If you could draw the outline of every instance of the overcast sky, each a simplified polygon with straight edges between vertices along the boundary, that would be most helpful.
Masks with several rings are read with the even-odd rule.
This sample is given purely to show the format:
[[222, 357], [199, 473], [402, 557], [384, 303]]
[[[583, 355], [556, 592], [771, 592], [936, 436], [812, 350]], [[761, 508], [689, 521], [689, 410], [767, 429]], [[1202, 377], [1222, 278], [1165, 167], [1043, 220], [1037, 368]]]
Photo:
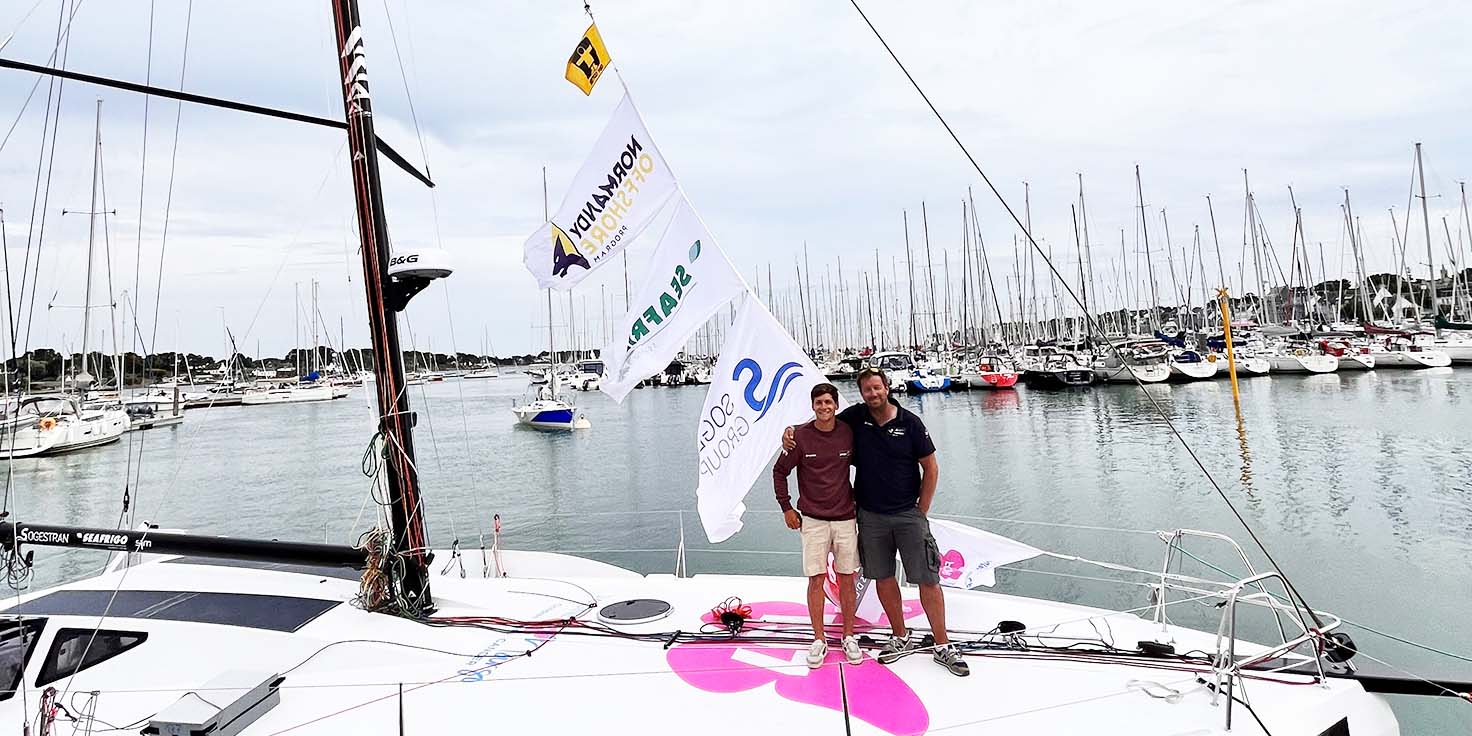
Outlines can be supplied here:
[[[869, 2], [864, 7], [1015, 208], [1029, 181], [1034, 228], [1066, 272], [1075, 269], [1069, 207], [1084, 174], [1097, 289], [1112, 292], [1119, 271], [1121, 228], [1129, 250], [1138, 248], [1133, 167], [1140, 164], [1158, 281], [1166, 283], [1160, 208], [1166, 207], [1177, 254], [1200, 224], [1210, 246], [1205, 194], [1212, 194], [1224, 261], [1234, 284], [1242, 251], [1243, 171], [1246, 167], [1280, 259], [1287, 260], [1293, 221], [1288, 185], [1302, 208], [1315, 271], [1320, 243], [1331, 276], [1350, 263], [1338, 207], [1348, 186], [1364, 225], [1371, 270], [1392, 268], [1390, 212], [1415, 207], [1408, 267], [1426, 273], [1418, 202], [1410, 200], [1413, 142], [1423, 141], [1436, 259], [1446, 259], [1441, 216], [1458, 239], [1458, 184], [1472, 167], [1465, 128], [1472, 109], [1472, 57], [1459, 51], [1472, 33], [1472, 13], [1461, 3], [1235, 2], [1231, 3]], [[594, 5], [605, 40], [669, 165], [733, 261], [751, 278], [771, 264], [778, 288], [793, 278], [793, 255], [806, 241], [815, 273], [843, 258], [846, 272], [904, 256], [902, 210], [910, 210], [912, 243], [919, 244], [918, 210], [925, 201], [937, 269], [945, 249], [959, 256], [961, 198], [973, 186], [1000, 290], [1011, 271], [1013, 224], [846, 1], [662, 3], [602, 0]], [[0, 132], [18, 123], [0, 151], [0, 196], [14, 290], [30, 245], [31, 269], [42, 242], [31, 346], [79, 346], [87, 233], [88, 206], [95, 102], [101, 99], [112, 293], [134, 292], [147, 334], [157, 318], [158, 348], [222, 353], [224, 320], [248, 353], [282, 354], [292, 345], [294, 290], [320, 281], [320, 308], [335, 343], [341, 318], [349, 345], [367, 345], [344, 136], [337, 131], [159, 100], [149, 104], [145, 176], [143, 97], [74, 83], [63, 86], [48, 205], [32, 213], [48, 84], [27, 73], [0, 69]], [[587, 98], [562, 79], [565, 61], [586, 25], [580, 2], [364, 0], [365, 36], [379, 135], [429, 171], [439, 185], [432, 193], [385, 162], [388, 221], [395, 243], [446, 247], [458, 267], [452, 279], [419, 295], [406, 315], [415, 347], [479, 352], [486, 332], [499, 354], [541, 349], [546, 304], [521, 264], [521, 242], [542, 221], [541, 167], [546, 165], [553, 206], [623, 92], [611, 75]], [[85, 0], [72, 25], [66, 66], [79, 71], [176, 87], [196, 92], [325, 116], [342, 117], [328, 2], [195, 3], [183, 66], [187, 0], [157, 0], [149, 72], [149, 1]], [[59, 1], [14, 0], [0, 7], [0, 56], [45, 64], [56, 40]], [[595, 337], [602, 337], [601, 302], [622, 306], [622, 273], [610, 266], [583, 283], [573, 299]], [[97, 266], [94, 303], [106, 301], [108, 268]], [[652, 244], [647, 237], [631, 252], [632, 281]], [[45, 209], [45, 237], [28, 227]]]

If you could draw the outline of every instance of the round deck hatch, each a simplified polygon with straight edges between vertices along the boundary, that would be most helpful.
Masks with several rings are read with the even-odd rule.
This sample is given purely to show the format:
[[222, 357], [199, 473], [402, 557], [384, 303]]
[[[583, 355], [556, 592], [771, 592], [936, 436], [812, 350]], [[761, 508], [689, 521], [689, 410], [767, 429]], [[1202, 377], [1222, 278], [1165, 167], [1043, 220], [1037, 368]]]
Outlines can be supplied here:
[[642, 598], [621, 601], [604, 606], [598, 613], [599, 619], [607, 624], [624, 625], [641, 624], [658, 620], [668, 616], [672, 609], [670, 604], [662, 600]]

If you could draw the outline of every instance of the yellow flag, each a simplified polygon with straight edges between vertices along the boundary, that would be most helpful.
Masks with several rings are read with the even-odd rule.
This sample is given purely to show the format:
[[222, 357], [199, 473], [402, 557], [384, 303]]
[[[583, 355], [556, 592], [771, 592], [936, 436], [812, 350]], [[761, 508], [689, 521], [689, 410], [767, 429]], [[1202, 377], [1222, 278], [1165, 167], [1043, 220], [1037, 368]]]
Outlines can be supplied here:
[[568, 60], [565, 77], [588, 96], [606, 67], [611, 63], [611, 58], [603, 42], [595, 24], [591, 24]]

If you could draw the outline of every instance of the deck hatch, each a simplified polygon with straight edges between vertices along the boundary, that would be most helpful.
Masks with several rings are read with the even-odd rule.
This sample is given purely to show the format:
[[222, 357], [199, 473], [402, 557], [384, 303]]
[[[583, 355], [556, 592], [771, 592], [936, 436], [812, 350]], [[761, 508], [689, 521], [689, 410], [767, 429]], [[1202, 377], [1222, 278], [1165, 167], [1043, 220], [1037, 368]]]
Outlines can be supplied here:
[[340, 603], [336, 601], [286, 596], [209, 592], [123, 590], [115, 592], [108, 590], [59, 590], [0, 612], [4, 614], [99, 616], [150, 619], [238, 626], [286, 632], [294, 632]]

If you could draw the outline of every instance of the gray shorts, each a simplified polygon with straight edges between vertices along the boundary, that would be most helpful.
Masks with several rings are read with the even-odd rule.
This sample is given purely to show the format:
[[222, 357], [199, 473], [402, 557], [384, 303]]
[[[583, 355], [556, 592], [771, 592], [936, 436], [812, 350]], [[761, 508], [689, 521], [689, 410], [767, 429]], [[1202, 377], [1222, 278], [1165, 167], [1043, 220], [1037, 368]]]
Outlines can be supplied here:
[[860, 563], [864, 578], [880, 580], [896, 577], [895, 557], [897, 553], [903, 563], [907, 581], [918, 584], [939, 584], [939, 551], [929, 528], [928, 519], [916, 508], [893, 514], [874, 513], [860, 508], [857, 513]]

